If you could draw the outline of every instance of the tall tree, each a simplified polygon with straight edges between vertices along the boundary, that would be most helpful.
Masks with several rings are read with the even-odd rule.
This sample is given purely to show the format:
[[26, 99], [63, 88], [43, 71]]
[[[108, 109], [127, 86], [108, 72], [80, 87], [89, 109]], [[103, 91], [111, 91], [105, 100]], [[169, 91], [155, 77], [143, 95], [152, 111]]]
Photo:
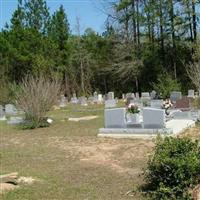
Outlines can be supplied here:
[[25, 2], [25, 7], [24, 5], [26, 16], [26, 22], [28, 27], [35, 29], [35, 30], [40, 32], [44, 34], [48, 33], [47, 32], [48, 27], [49, 23], [49, 10], [48, 8], [45, 0], [29, 0]]

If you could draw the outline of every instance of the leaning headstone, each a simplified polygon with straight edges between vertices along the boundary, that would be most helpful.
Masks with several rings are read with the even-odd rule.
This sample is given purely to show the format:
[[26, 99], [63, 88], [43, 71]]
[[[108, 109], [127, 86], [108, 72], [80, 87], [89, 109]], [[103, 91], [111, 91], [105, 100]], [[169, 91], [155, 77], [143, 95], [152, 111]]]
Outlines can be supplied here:
[[175, 101], [182, 99], [182, 93], [178, 91], [175, 91], [171, 92], [170, 96], [170, 100], [173, 102], [177, 102]]
[[5, 113], [8, 115], [13, 115], [17, 114], [17, 111], [16, 107], [12, 104], [6, 104], [5, 107]]
[[105, 103], [105, 108], [112, 108], [116, 107], [116, 100], [114, 99], [110, 100], [106, 100]]
[[193, 90], [188, 90], [188, 97], [194, 98], [195, 96], [195, 91]]
[[6, 120], [5, 112], [2, 105], [0, 105], [0, 121], [2, 121]]
[[21, 117], [11, 117], [9, 121], [7, 121], [7, 124], [14, 125], [20, 124], [24, 122], [23, 118]]

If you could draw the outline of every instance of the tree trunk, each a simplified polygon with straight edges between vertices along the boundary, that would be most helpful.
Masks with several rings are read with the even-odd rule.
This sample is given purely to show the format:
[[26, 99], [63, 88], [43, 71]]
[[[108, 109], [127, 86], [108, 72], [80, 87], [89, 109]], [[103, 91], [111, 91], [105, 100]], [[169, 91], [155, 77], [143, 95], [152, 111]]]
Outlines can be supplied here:
[[139, 12], [139, 0], [137, 0], [136, 6], [137, 16], [137, 37], [138, 41], [137, 39], [138, 46], [139, 48], [140, 42], [140, 25]]
[[68, 79], [67, 73], [66, 71], [64, 77], [65, 75], [65, 93], [69, 99], [71, 97], [69, 84]]
[[174, 9], [173, 0], [170, 0], [170, 15], [171, 25], [171, 29], [172, 41], [173, 49], [172, 54], [173, 52], [172, 59], [174, 71], [174, 77], [176, 80], [177, 76], [176, 59], [175, 61], [176, 57], [176, 49], [175, 36], [174, 21]]
[[165, 56], [164, 41], [164, 37], [163, 22], [163, 9], [162, 11], [163, 7], [163, 3], [162, 1], [164, 0], [160, 0], [159, 2], [159, 6], [160, 20], [160, 32], [161, 46], [162, 57], [163, 61], [163, 65], [165, 65]]
[[136, 27], [135, 12], [135, 0], [132, 0], [132, 16], [133, 26], [133, 30], [134, 44], [138, 43], [137, 42], [137, 38]]
[[85, 90], [84, 79], [84, 74], [83, 63], [82, 58], [80, 62], [81, 76], [81, 88], [83, 95], [85, 94]]
[[196, 0], [192, 0], [192, 14], [193, 28], [194, 41], [196, 44], [197, 38], [197, 27], [196, 12]]

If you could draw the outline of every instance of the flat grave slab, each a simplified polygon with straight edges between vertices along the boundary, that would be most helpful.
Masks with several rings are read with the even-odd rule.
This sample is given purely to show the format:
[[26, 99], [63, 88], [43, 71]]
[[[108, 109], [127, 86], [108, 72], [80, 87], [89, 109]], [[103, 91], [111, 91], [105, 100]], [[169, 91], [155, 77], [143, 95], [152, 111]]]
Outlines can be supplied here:
[[151, 129], [149, 128], [138, 128], [140, 127], [134, 128], [100, 128], [99, 131], [98, 137], [102, 137], [121, 138], [138, 138], [149, 139], [157, 137], [158, 133], [159, 134], [162, 136], [176, 136], [176, 135], [181, 133], [188, 128], [196, 126], [195, 125], [195, 121], [186, 119], [173, 119], [167, 122], [166, 123], [166, 128]]

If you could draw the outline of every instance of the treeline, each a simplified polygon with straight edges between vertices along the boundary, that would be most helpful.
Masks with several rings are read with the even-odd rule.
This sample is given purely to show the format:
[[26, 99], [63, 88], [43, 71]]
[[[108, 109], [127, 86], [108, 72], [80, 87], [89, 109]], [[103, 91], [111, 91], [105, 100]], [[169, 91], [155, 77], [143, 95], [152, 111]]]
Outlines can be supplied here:
[[114, 3], [110, 3], [111, 9], [105, 24], [106, 30], [102, 35], [98, 34], [90, 28], [86, 29], [83, 35], [80, 34], [80, 22], [77, 18], [76, 34], [71, 33], [67, 15], [62, 5], [53, 15], [50, 15], [48, 7], [45, 0], [27, 0], [29, 1], [18, 0], [18, 6], [12, 16], [11, 20], [0, 33], [0, 85], [6, 85], [9, 83], [20, 83], [27, 74], [37, 75], [42, 73], [50, 77], [57, 77], [62, 80], [65, 92], [69, 97], [74, 91], [80, 95], [88, 95], [95, 91], [105, 93], [109, 91], [115, 91], [117, 95], [124, 92], [149, 91], [156, 88], [168, 87], [181, 89], [184, 93], [189, 88], [194, 88], [186, 72], [187, 64], [194, 61], [196, 52], [199, 46], [198, 39], [198, 18], [200, 6], [200, 2], [193, 0], [121, 0]]

